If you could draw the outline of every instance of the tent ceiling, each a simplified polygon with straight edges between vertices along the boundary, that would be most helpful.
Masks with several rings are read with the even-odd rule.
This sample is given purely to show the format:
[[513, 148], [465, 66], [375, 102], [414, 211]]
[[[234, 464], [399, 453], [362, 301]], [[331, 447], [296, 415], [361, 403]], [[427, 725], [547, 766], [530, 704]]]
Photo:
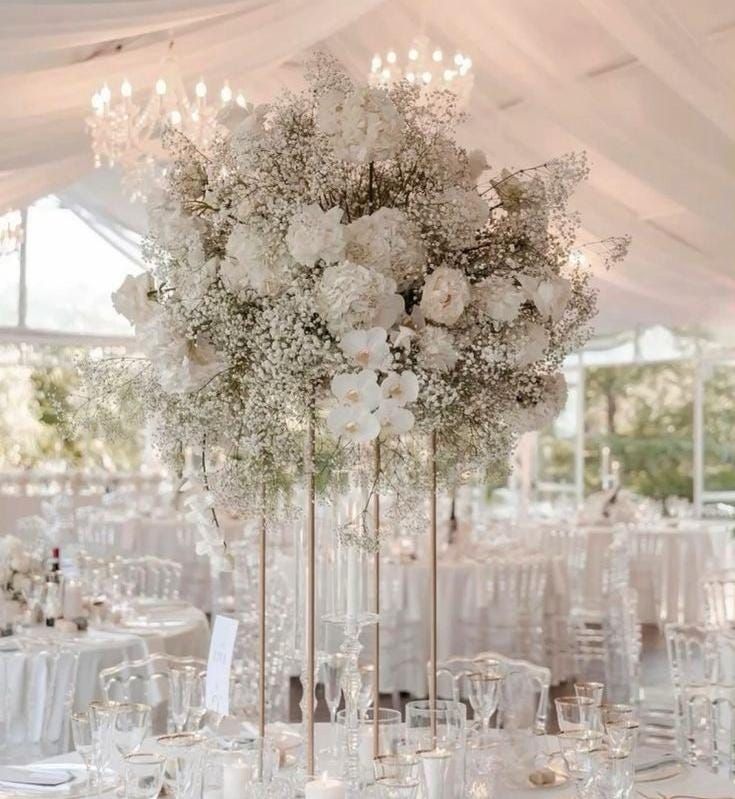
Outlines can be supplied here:
[[594, 168], [577, 201], [584, 218], [583, 236], [596, 239], [625, 231], [633, 236], [632, 253], [624, 266], [595, 276], [601, 291], [601, 330], [648, 323], [728, 322], [735, 319], [735, 160], [732, 153], [735, 136], [735, 4], [730, 0], [469, 0], [242, 0], [50, 0], [27, 2], [4, 3], [0, 45], [0, 207], [18, 206], [53, 190], [68, 197], [116, 223], [140, 229], [145, 215], [127, 206], [116, 187], [115, 173], [94, 172], [84, 124], [91, 95], [103, 79], [116, 86], [126, 76], [137, 86], [150, 86], [173, 38], [181, 72], [192, 83], [202, 74], [212, 83], [228, 78], [256, 101], [267, 100], [278, 88], [299, 86], [301, 65], [311, 47], [324, 46], [336, 54], [356, 77], [364, 73], [373, 52], [406, 47], [421, 30], [451, 51], [459, 49], [473, 56], [475, 80], [464, 137], [467, 143], [483, 147], [494, 165], [526, 165], [572, 149], [587, 149]]

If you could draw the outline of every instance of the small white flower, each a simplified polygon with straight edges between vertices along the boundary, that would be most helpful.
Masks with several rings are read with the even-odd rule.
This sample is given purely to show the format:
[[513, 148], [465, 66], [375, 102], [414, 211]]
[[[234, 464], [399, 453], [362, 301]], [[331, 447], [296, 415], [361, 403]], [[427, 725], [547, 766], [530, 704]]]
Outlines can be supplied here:
[[450, 326], [457, 322], [470, 298], [470, 287], [464, 275], [460, 270], [442, 266], [438, 268], [427, 277], [423, 288], [420, 308], [426, 318], [433, 321]]
[[521, 367], [525, 367], [540, 360], [543, 356], [550, 343], [548, 331], [540, 324], [533, 322], [529, 322], [525, 326], [522, 332], [522, 338], [519, 342], [519, 347], [515, 359], [516, 364]]
[[331, 382], [331, 391], [339, 401], [341, 405], [348, 406], [363, 407], [370, 411], [374, 410], [379, 404], [381, 392], [377, 382], [377, 374], [368, 368], [356, 374], [343, 374], [335, 375]]
[[380, 387], [382, 395], [385, 400], [389, 400], [397, 402], [400, 406], [404, 406], [417, 400], [419, 388], [417, 376], [411, 371], [405, 371], [400, 374], [396, 372], [390, 372], [383, 381]]
[[495, 321], [509, 323], [515, 320], [526, 297], [522, 290], [516, 287], [512, 279], [500, 276], [492, 276], [482, 280], [473, 287], [473, 292], [476, 302], [489, 317]]
[[400, 435], [409, 431], [413, 426], [415, 421], [414, 416], [410, 411], [402, 407], [400, 403], [395, 400], [387, 399], [381, 402], [377, 412], [377, 416], [380, 423], [381, 434], [386, 435]]
[[347, 405], [333, 408], [327, 416], [327, 426], [331, 434], [336, 438], [343, 438], [354, 443], [367, 443], [377, 437], [380, 432], [380, 424], [376, 415], [362, 405]]
[[363, 86], [346, 93], [336, 89], [325, 92], [319, 100], [316, 117], [317, 128], [327, 135], [337, 157], [349, 161], [363, 163], [391, 158], [395, 155], [402, 141], [404, 123], [386, 91], [382, 89]]
[[457, 187], [453, 187], [444, 191], [437, 196], [436, 201], [443, 219], [443, 225], [450, 234], [451, 243], [455, 246], [460, 247], [471, 246], [475, 241], [477, 233], [487, 222], [489, 215], [489, 208], [485, 200], [481, 197], [476, 189], [464, 189]]
[[344, 255], [344, 228], [341, 223], [342, 209], [336, 206], [325, 212], [316, 203], [302, 207], [291, 219], [286, 237], [286, 242], [291, 256], [299, 263], [305, 266], [313, 266], [317, 261], [321, 260], [328, 264], [340, 261]]
[[390, 366], [392, 358], [388, 344], [386, 330], [381, 327], [374, 327], [367, 330], [352, 330], [342, 336], [339, 346], [342, 351], [347, 357], [352, 358], [356, 365], [365, 369], [384, 370]]
[[144, 324], [152, 319], [160, 307], [154, 297], [149, 296], [156, 290], [153, 279], [149, 271], [136, 276], [130, 275], [126, 276], [122, 284], [111, 296], [112, 303], [116, 311], [127, 318], [132, 325]]
[[416, 331], [409, 327], [400, 324], [399, 328], [391, 333], [391, 341], [394, 347], [403, 349], [407, 352], [410, 352], [412, 339], [416, 336]]
[[564, 314], [571, 295], [571, 282], [567, 279], [560, 277], [542, 278], [529, 276], [521, 273], [517, 277], [528, 297], [534, 304], [543, 318], [558, 322]]
[[431, 325], [427, 325], [422, 332], [419, 341], [419, 348], [418, 361], [421, 366], [429, 371], [445, 372], [451, 370], [455, 365], [458, 359], [458, 355], [454, 346], [452, 335], [445, 329]]

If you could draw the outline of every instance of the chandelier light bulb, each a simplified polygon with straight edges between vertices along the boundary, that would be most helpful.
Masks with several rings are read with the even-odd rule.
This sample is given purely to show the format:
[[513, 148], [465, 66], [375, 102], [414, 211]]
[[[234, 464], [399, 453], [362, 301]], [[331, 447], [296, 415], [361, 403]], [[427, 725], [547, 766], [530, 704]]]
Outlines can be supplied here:
[[391, 73], [389, 68], [384, 68], [382, 71], [381, 76], [385, 81], [389, 81], [391, 76]]
[[410, 71], [406, 73], [406, 78], [410, 83], [414, 83], [416, 77], [414, 72]]
[[434, 62], [441, 62], [443, 58], [443, 54], [441, 50], [442, 49], [435, 49], [432, 55], [432, 58]]
[[107, 84], [104, 84], [99, 94], [101, 100], [103, 104], [109, 103], [111, 98], [111, 92]]
[[231, 102], [233, 97], [233, 92], [226, 81], [220, 92], [220, 97], [223, 104], [227, 104]]
[[371, 64], [371, 68], [373, 72], [378, 72], [382, 65], [382, 60], [381, 55], [375, 54], [372, 59]]
[[155, 90], [157, 95], [162, 96], [166, 93], [167, 89], [166, 81], [162, 78], [159, 78], [155, 84]]
[[203, 99], [205, 98], [207, 93], [207, 89], [206, 85], [202, 79], [195, 85], [195, 93], [198, 98]]
[[422, 75], [422, 79], [425, 84], [429, 84], [431, 82], [432, 78], [432, 73], [429, 71], [425, 71]]
[[408, 56], [409, 60], [414, 61], [418, 60], [418, 50], [415, 48], [411, 48], [408, 52]]
[[132, 95], [132, 86], [127, 79], [122, 82], [121, 87], [121, 95], [125, 98], [130, 98]]
[[443, 73], [443, 77], [444, 81], [448, 83], [452, 81], [455, 75], [454, 71], [450, 69], [445, 69]]
[[99, 92], [95, 92], [91, 99], [91, 105], [94, 111], [101, 111], [103, 103], [101, 96]]
[[170, 120], [172, 125], [177, 126], [181, 123], [182, 119], [181, 113], [177, 110], [173, 110], [170, 114]]
[[240, 92], [236, 98], [236, 104], [242, 108], [246, 108], [247, 104], [245, 96]]
[[395, 64], [397, 60], [397, 56], [395, 52], [395, 51], [390, 50], [386, 55], [386, 61], [390, 64]]
[[460, 52], [456, 53], [454, 57], [454, 61], [455, 65], [459, 67], [463, 63], [464, 59], [463, 55]]

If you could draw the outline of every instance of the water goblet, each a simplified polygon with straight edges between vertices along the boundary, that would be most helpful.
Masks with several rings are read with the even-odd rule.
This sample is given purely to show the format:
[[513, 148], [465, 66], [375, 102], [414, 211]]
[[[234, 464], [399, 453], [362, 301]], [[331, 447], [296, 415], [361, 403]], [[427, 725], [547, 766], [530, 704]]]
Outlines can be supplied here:
[[151, 709], [149, 705], [141, 703], [120, 703], [117, 708], [112, 728], [114, 744], [121, 756], [125, 757], [137, 751], [143, 743], [149, 728]]
[[639, 724], [635, 720], [629, 719], [609, 720], [605, 725], [605, 731], [608, 749], [611, 758], [627, 758], [632, 754], [635, 748], [637, 741], [639, 729]]
[[124, 757], [124, 782], [126, 799], [156, 799], [160, 793], [163, 781], [166, 760], [163, 756], [153, 753], [143, 753], [139, 752], [129, 754]]
[[329, 709], [332, 738], [331, 756], [337, 757], [337, 736], [336, 717], [342, 694], [342, 679], [346, 663], [345, 655], [338, 653], [324, 653], [321, 659], [321, 669], [325, 700]]
[[112, 743], [114, 723], [119, 704], [115, 702], [94, 701], [89, 704], [88, 710], [93, 744], [93, 758], [99, 781], [103, 779], [104, 772], [109, 769], [113, 756]]
[[88, 713], [73, 713], [71, 717], [71, 728], [72, 738], [75, 750], [79, 755], [84, 763], [87, 782], [91, 784], [93, 780], [94, 742], [91, 725]]
[[206, 714], [206, 670], [193, 675], [192, 680], [189, 712], [186, 727], [187, 731], [199, 731], [202, 720]]
[[196, 670], [190, 666], [171, 668], [168, 675], [170, 695], [169, 697], [171, 718], [176, 732], [180, 733], [184, 731], [190, 710], [193, 686]]
[[499, 673], [491, 671], [474, 672], [468, 676], [470, 703], [476, 716], [481, 719], [482, 729], [485, 733], [489, 728], [491, 718], [497, 709], [499, 697], [499, 690], [502, 678]]
[[558, 736], [560, 750], [570, 776], [574, 783], [576, 792], [579, 799], [584, 799], [588, 789], [595, 776], [602, 750], [603, 738], [602, 733], [588, 729], [578, 729], [565, 732], [561, 732]]
[[165, 760], [164, 775], [164, 783], [169, 791], [173, 792], [176, 799], [195, 799], [199, 794], [201, 789], [202, 767], [205, 738], [194, 733], [182, 732], [160, 736], [156, 740], [156, 748]]
[[593, 699], [586, 697], [566, 696], [555, 699], [555, 704], [559, 729], [562, 733], [589, 730], [598, 726], [599, 710]]
[[615, 704], [606, 704], [601, 706], [601, 713], [603, 725], [625, 721], [635, 721], [636, 710], [633, 706], [628, 704], [617, 703]]
[[415, 799], [420, 783], [420, 764], [418, 756], [414, 753], [381, 755], [374, 760], [374, 766], [375, 782], [378, 787], [382, 799]]
[[574, 684], [574, 688], [575, 696], [580, 697], [585, 697], [593, 700], [598, 707], [602, 704], [602, 700], [604, 691], [604, 684], [599, 682], [589, 681], [591, 682], [578, 682]]

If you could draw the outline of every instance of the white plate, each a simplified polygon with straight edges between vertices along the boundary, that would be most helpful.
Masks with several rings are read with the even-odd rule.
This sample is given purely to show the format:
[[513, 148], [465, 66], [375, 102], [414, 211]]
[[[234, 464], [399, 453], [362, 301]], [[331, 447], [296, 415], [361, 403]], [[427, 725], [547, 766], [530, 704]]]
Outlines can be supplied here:
[[38, 799], [45, 796], [61, 799], [81, 799], [85, 797], [97, 796], [115, 789], [120, 781], [117, 774], [111, 770], [107, 770], [103, 776], [101, 789], [89, 782], [87, 772], [84, 766], [77, 763], [55, 763], [34, 764], [28, 769], [37, 772], [47, 770], [55, 772], [65, 770], [73, 774], [73, 779], [69, 782], [53, 787], [45, 787], [29, 785], [4, 783], [0, 785], [0, 799]]
[[681, 763], [675, 762], [670, 762], [655, 768], [650, 769], [635, 776], [635, 783], [647, 783], [665, 780], [677, 776], [682, 773], [683, 767]]

